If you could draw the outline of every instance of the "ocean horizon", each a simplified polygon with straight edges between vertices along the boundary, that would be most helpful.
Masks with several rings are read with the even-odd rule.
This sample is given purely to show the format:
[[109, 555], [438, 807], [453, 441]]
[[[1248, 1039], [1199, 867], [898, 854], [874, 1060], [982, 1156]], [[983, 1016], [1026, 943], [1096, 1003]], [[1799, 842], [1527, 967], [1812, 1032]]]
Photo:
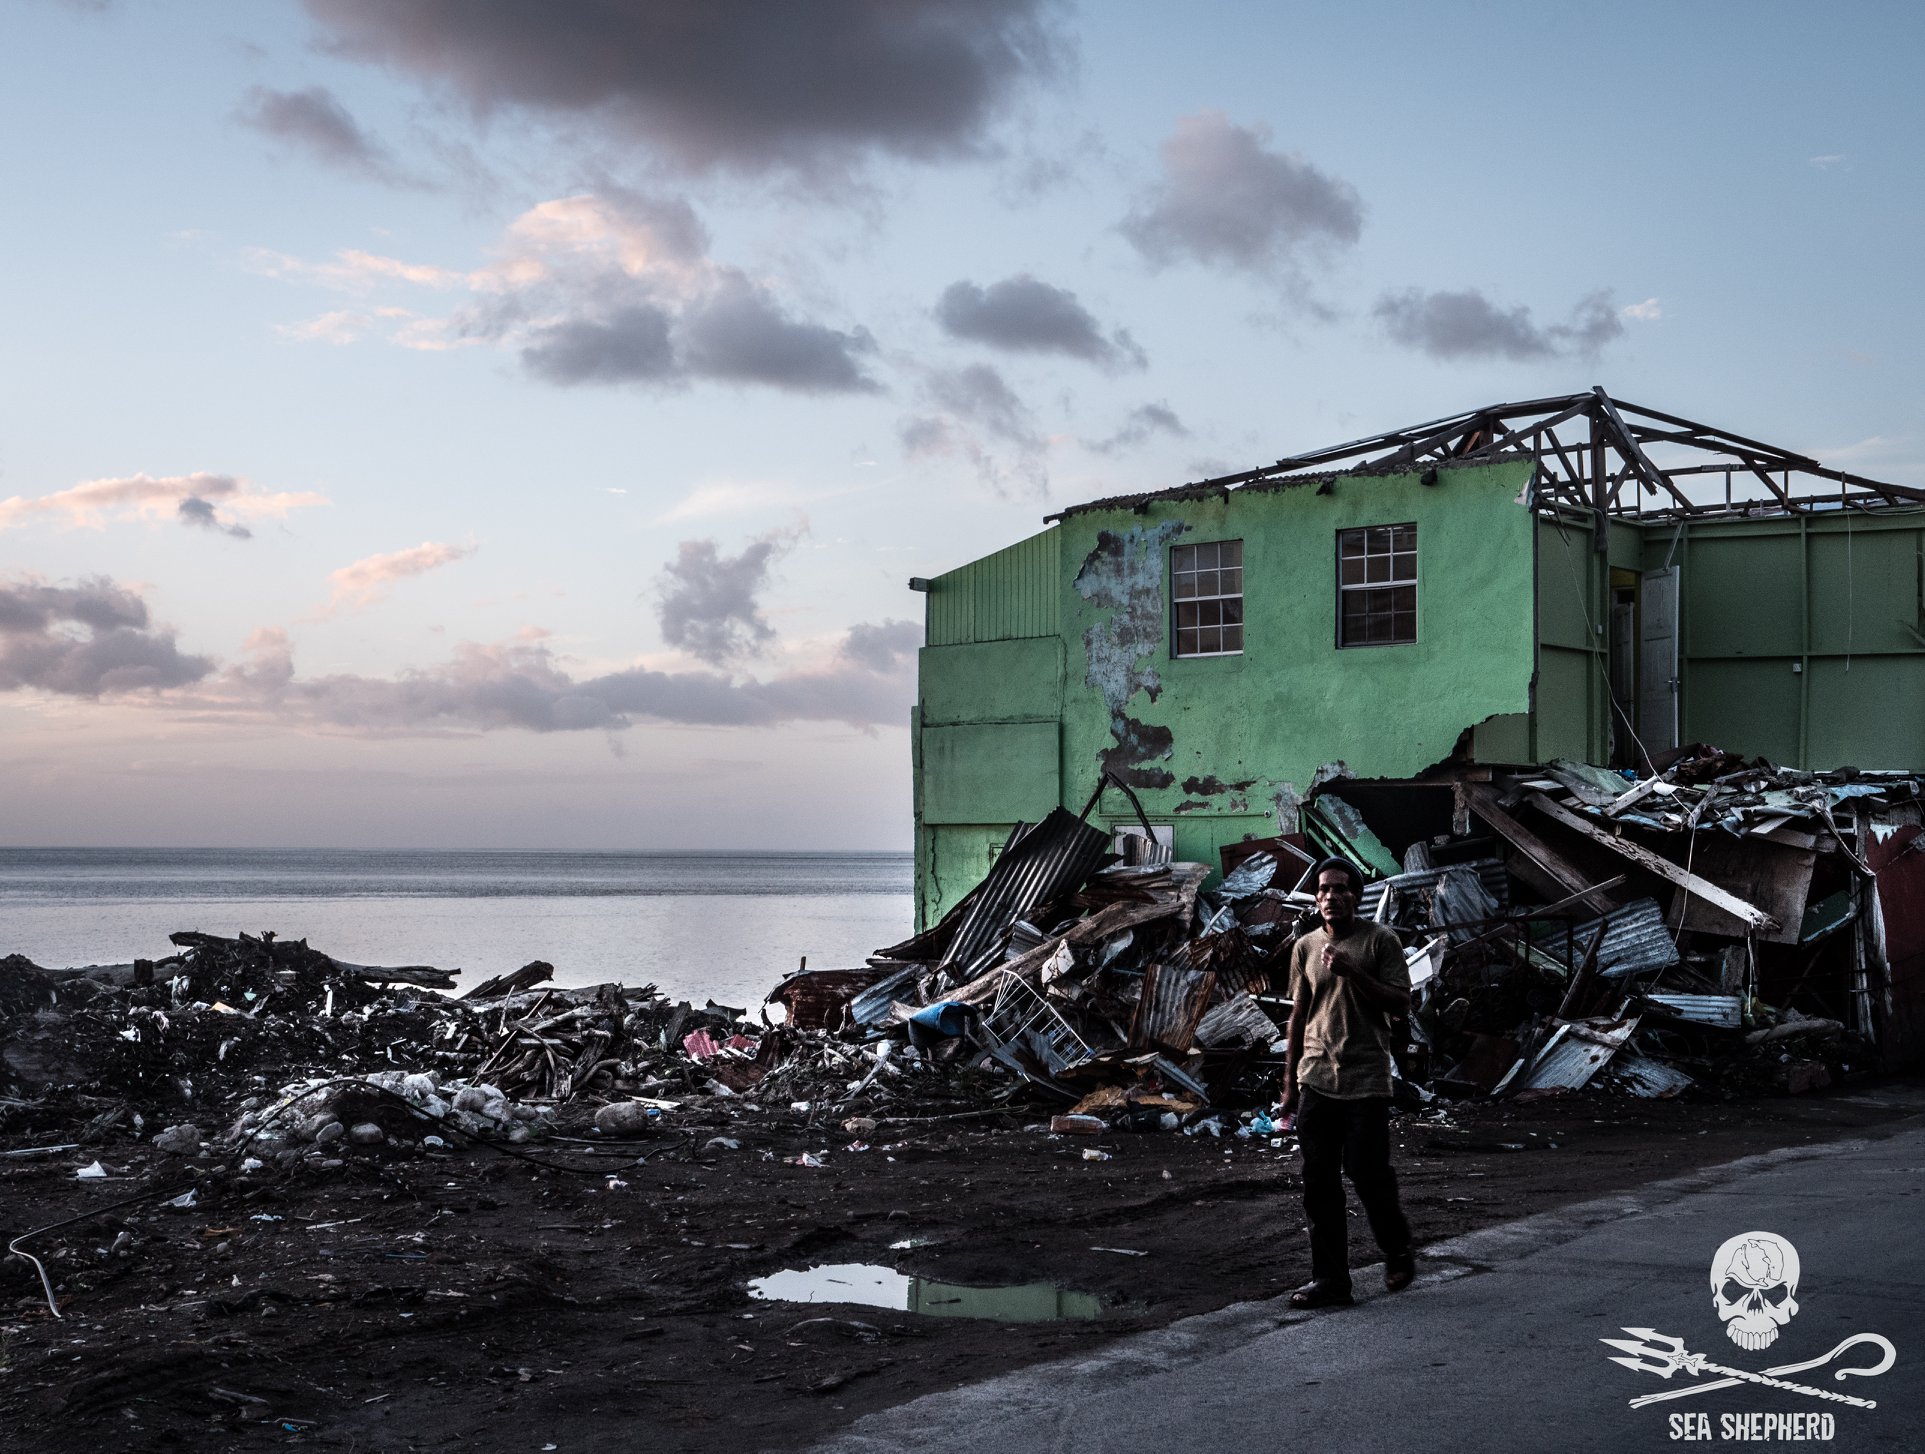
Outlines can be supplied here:
[[275, 933], [351, 962], [382, 965], [426, 964], [462, 971], [456, 991], [539, 958], [555, 965], [557, 985], [652, 984], [674, 997], [751, 1007], [805, 959], [813, 967], [848, 966], [909, 935], [913, 917], [913, 855], [906, 852], [809, 852], [148, 848], [0, 848], [0, 956], [18, 953], [49, 969], [118, 963], [173, 953], [168, 934], [189, 929], [224, 935]]

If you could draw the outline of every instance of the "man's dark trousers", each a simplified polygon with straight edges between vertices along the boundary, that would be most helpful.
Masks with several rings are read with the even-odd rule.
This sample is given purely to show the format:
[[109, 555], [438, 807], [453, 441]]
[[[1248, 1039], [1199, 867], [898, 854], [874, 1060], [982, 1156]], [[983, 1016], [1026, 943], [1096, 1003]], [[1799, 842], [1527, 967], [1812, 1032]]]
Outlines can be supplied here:
[[1388, 1098], [1337, 1099], [1303, 1087], [1296, 1126], [1303, 1163], [1303, 1204], [1309, 1221], [1313, 1278], [1317, 1283], [1345, 1289], [1350, 1287], [1346, 1202], [1341, 1178], [1347, 1174], [1364, 1208], [1379, 1248], [1388, 1256], [1400, 1255], [1411, 1247], [1411, 1233], [1399, 1203], [1396, 1179], [1389, 1160], [1389, 1102]]

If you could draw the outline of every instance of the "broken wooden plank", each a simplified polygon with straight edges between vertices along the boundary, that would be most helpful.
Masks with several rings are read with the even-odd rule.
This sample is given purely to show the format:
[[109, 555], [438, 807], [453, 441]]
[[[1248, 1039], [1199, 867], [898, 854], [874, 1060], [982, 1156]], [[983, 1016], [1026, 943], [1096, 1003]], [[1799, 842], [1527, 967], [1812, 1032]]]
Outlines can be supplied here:
[[1598, 827], [1539, 793], [1532, 793], [1529, 802], [1548, 817], [1582, 834], [1619, 855], [1714, 905], [1756, 929], [1775, 929], [1778, 923], [1771, 915], [1656, 853]]
[[1598, 914], [1608, 913], [1621, 906], [1587, 881], [1587, 876], [1571, 865], [1537, 835], [1518, 821], [1501, 806], [1497, 792], [1487, 784], [1468, 784], [1465, 791], [1473, 811], [1519, 852], [1535, 874], [1549, 881], [1554, 887], [1538, 889], [1551, 895], [1569, 895]]

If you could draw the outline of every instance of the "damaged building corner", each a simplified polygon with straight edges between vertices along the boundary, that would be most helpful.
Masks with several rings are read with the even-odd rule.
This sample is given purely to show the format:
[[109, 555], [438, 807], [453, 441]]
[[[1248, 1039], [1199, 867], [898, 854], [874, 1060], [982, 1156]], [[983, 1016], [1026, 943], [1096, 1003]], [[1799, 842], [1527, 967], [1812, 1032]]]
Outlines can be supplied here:
[[[1504, 883], [1478, 883], [1506, 913], [1587, 914], [1601, 954], [1627, 934], [1664, 932], [1679, 954], [1647, 992], [1737, 996], [1750, 1032], [1781, 1012], [1834, 1023], [1879, 1064], [1917, 1054], [1909, 857], [1882, 858], [1916, 819], [1907, 776], [1925, 760], [1925, 613], [1915, 563], [1925, 556], [1925, 494], [1594, 391], [1476, 409], [1193, 485], [1070, 506], [1027, 541], [929, 580], [919, 731], [950, 755], [919, 759], [918, 929], [935, 931], [969, 887], [921, 872], [939, 858], [992, 871], [1000, 852], [1052, 809], [1074, 809], [1091, 779], [1109, 782], [1085, 816], [1123, 854], [1137, 838], [1179, 864], [1207, 865], [1201, 892], [1251, 843], [1344, 853], [1377, 882], [1408, 876], [1411, 856], [1483, 842]], [[1532, 931], [1494, 937], [1547, 975], [1557, 958], [1572, 1012], [1639, 1011], [1583, 954], [1552, 954]], [[1678, 1016], [1647, 1006], [1608, 1059], [1630, 1064], [1672, 1033]], [[1515, 1005], [1476, 1032], [1502, 1047], [1523, 1023]], [[1037, 790], [1021, 801], [1005, 788], [1018, 758]], [[1526, 1035], [1499, 1075], [1547, 1048]], [[1694, 777], [1709, 760], [1750, 786]]]

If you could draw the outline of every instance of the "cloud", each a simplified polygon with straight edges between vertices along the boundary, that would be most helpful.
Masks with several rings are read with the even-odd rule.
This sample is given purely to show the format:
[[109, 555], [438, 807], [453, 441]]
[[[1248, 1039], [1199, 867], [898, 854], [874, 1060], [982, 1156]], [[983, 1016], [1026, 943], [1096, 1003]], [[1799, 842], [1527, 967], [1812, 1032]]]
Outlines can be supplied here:
[[1114, 453], [1141, 444], [1153, 435], [1161, 433], [1180, 438], [1188, 437], [1190, 432], [1177, 415], [1167, 404], [1160, 401], [1139, 406], [1131, 411], [1120, 428], [1106, 439], [1085, 442], [1085, 446], [1098, 453]]
[[1849, 159], [1847, 154], [1823, 154], [1810, 157], [1807, 162], [1811, 167], [1822, 170], [1841, 164]]
[[146, 605], [139, 595], [101, 577], [70, 586], [50, 585], [30, 576], [0, 583], [0, 691], [28, 689], [84, 698], [165, 690], [198, 682], [214, 668], [208, 658], [181, 654], [171, 631], [151, 629]]
[[1663, 317], [1660, 301], [1656, 296], [1643, 301], [1625, 306], [1619, 310], [1621, 317], [1643, 321], [1656, 321]]
[[876, 672], [888, 672], [896, 670], [912, 659], [923, 640], [923, 627], [916, 622], [891, 618], [878, 623], [862, 623], [850, 628], [840, 651], [841, 657]]
[[393, 341], [420, 350], [487, 344], [513, 349], [532, 376], [557, 385], [635, 385], [672, 389], [699, 380], [763, 386], [804, 394], [868, 393], [878, 388], [864, 366], [877, 347], [865, 329], [841, 330], [793, 315], [768, 285], [710, 257], [707, 231], [686, 201], [617, 190], [546, 200], [523, 213], [507, 227], [490, 263], [465, 273], [361, 252], [344, 252], [328, 263], [308, 263], [276, 253], [256, 252], [254, 266], [272, 274], [358, 291], [393, 283], [466, 291], [469, 299], [444, 318], [429, 318], [401, 308], [330, 314], [283, 332], [331, 341], [357, 337], [381, 315], [398, 319]]
[[396, 169], [384, 147], [368, 136], [327, 87], [315, 86], [288, 92], [258, 85], [247, 91], [236, 117], [244, 125], [301, 150], [327, 164], [394, 183], [420, 185]]
[[1051, 0], [815, 0], [807, 6], [766, 5], [757, 0], [546, 0], [538, 5], [469, 0], [306, 0], [306, 7], [341, 53], [408, 72], [456, 92], [480, 115], [516, 106], [570, 125], [591, 121], [622, 142], [642, 142], [660, 162], [685, 171], [789, 172], [817, 178], [840, 174], [877, 153], [921, 162], [981, 152], [992, 123], [1029, 84], [1056, 72], [1060, 46], [1044, 18]]
[[969, 462], [983, 481], [999, 491], [1014, 483], [1039, 492], [1047, 489], [1046, 455], [1048, 442], [1037, 429], [1030, 411], [997, 370], [987, 365], [976, 364], [957, 369], [932, 369], [925, 373], [922, 390], [924, 401], [932, 410], [905, 418], [899, 428], [900, 443], [909, 457], [958, 457]]
[[360, 610], [385, 599], [394, 583], [472, 556], [478, 548], [474, 545], [460, 546], [429, 541], [400, 551], [369, 556], [331, 572], [329, 578], [333, 588], [330, 599], [316, 614], [315, 619], [321, 619], [344, 610]]
[[186, 475], [155, 477], [144, 474], [93, 480], [38, 498], [13, 497], [0, 501], [0, 530], [17, 528], [39, 520], [49, 520], [68, 528], [103, 529], [109, 520], [139, 518], [152, 522], [174, 517], [190, 525], [212, 525], [234, 531], [211, 516], [216, 507], [228, 517], [245, 521], [284, 517], [294, 510], [328, 504], [327, 497], [311, 492], [262, 492], [241, 477], [198, 472]]
[[669, 524], [691, 520], [756, 512], [767, 514], [772, 507], [800, 507], [835, 492], [817, 492], [805, 495], [790, 484], [765, 481], [725, 481], [705, 483], [696, 487], [685, 497], [656, 517], [656, 523]]
[[247, 658], [171, 704], [212, 716], [273, 719], [367, 734], [410, 734], [502, 730], [619, 732], [641, 721], [708, 727], [769, 727], [797, 721], [837, 722], [864, 729], [902, 723], [914, 698], [914, 677], [902, 622], [852, 627], [841, 648], [825, 663], [758, 680], [716, 671], [666, 672], [639, 667], [583, 677], [573, 675], [536, 632], [502, 643], [464, 643], [444, 664], [387, 678], [344, 675], [300, 678], [284, 632], [256, 632]]
[[197, 496], [189, 496], [180, 500], [176, 513], [183, 523], [195, 527], [224, 533], [234, 538], [244, 540], [252, 538], [252, 531], [240, 524], [223, 522], [211, 502]]
[[1607, 291], [1596, 291], [1579, 300], [1566, 323], [1539, 326], [1527, 307], [1500, 308], [1477, 290], [1425, 292], [1414, 288], [1382, 295], [1373, 310], [1391, 340], [1440, 360], [1491, 358], [1525, 361], [1555, 358], [1587, 358], [1624, 333], [1624, 324]]
[[1179, 120], [1175, 132], [1160, 146], [1163, 180], [1141, 197], [1120, 226], [1124, 236], [1151, 265], [1161, 267], [1185, 261], [1290, 281], [1298, 277], [1305, 262], [1355, 244], [1362, 233], [1363, 207], [1355, 188], [1297, 155], [1272, 150], [1268, 126], [1238, 127], [1220, 112], [1206, 111]]
[[677, 557], [659, 573], [655, 584], [658, 619], [663, 641], [715, 666], [761, 654], [776, 637], [762, 614], [757, 596], [767, 586], [771, 566], [793, 543], [793, 535], [771, 534], [751, 543], [738, 556], [724, 556], [713, 539], [693, 539], [680, 542]]
[[1110, 367], [1147, 367], [1147, 358], [1125, 330], [1106, 337], [1094, 317], [1072, 293], [1023, 273], [994, 283], [986, 289], [966, 280], [951, 284], [940, 296], [935, 312], [940, 326], [951, 336], [1011, 351], [1062, 354]]

